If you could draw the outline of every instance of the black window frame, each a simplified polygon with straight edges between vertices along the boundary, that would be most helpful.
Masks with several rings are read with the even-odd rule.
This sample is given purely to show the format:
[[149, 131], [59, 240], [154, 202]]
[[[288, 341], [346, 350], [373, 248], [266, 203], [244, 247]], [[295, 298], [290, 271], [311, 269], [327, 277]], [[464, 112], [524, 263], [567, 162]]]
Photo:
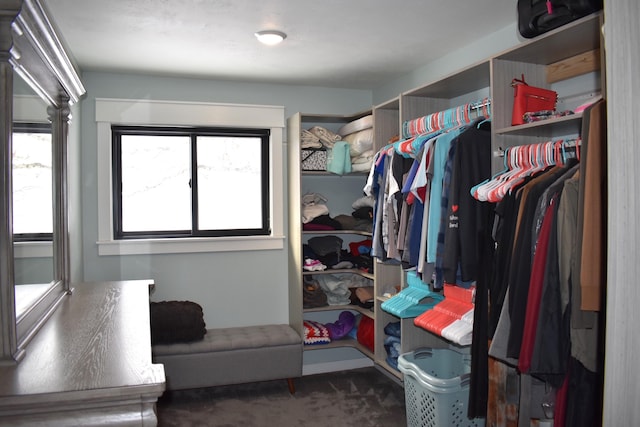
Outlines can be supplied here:
[[[115, 240], [178, 238], [224, 237], [231, 236], [267, 236], [271, 234], [271, 226], [270, 207], [271, 203], [270, 182], [270, 129], [239, 128], [231, 127], [188, 127], [111, 125], [112, 139], [112, 184], [113, 216], [113, 235]], [[121, 139], [123, 135], [170, 136], [188, 136], [190, 140], [190, 164], [191, 212], [192, 226], [191, 230], [133, 231], [123, 232], [122, 227], [122, 162]], [[258, 228], [199, 230], [198, 219], [198, 208], [197, 139], [201, 136], [223, 136], [261, 138], [261, 193], [262, 197], [261, 206], [262, 226]]]
[[[12, 125], [12, 133], [47, 133], [52, 136], [52, 127], [51, 123], [23, 122], [14, 122]], [[53, 232], [50, 233], [13, 233], [13, 238], [14, 242], [53, 242]], [[53, 159], [53, 138], [51, 144], [51, 154]], [[51, 202], [53, 207], [53, 199]]]

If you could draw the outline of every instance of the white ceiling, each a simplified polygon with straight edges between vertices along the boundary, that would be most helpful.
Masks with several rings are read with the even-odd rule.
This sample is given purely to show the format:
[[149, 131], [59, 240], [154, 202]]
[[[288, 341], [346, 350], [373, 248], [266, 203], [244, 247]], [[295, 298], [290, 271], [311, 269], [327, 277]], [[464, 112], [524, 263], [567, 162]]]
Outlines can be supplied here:
[[[361, 89], [371, 89], [430, 62], [487, 34], [494, 32], [514, 23], [516, 18], [516, 0], [185, 0], [42, 0], [81, 70], [99, 70], [242, 81], [247, 81]], [[281, 45], [270, 47], [258, 44], [253, 32], [274, 28], [289, 34]]]

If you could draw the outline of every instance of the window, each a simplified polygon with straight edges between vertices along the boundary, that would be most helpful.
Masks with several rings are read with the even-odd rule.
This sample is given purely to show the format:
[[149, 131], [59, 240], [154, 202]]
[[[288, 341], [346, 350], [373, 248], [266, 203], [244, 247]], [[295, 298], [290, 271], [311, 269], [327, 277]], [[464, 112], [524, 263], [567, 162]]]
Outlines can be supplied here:
[[118, 239], [190, 237], [257, 236], [270, 234], [269, 129], [251, 129], [200, 127], [188, 128], [182, 127], [112, 126], [114, 237]]
[[14, 240], [18, 242], [35, 241], [51, 241], [53, 233], [52, 152], [51, 124], [33, 123], [14, 123], [13, 128], [12, 172], [13, 186], [13, 230]]
[[[95, 114], [97, 137], [97, 168], [96, 173], [97, 205], [88, 205], [87, 210], [95, 209], [98, 231], [97, 244], [98, 256], [154, 254], [199, 253], [246, 251], [282, 250], [285, 246], [285, 179], [286, 168], [284, 146], [284, 107], [271, 105], [235, 104], [138, 99], [96, 98], [95, 103]], [[113, 187], [115, 177], [114, 166], [113, 127], [141, 127], [152, 129], [173, 128], [188, 130], [210, 128], [223, 129], [268, 130], [268, 153], [261, 153], [268, 156], [268, 180], [262, 183], [268, 186], [268, 194], [263, 191], [263, 202], [268, 204], [268, 225], [269, 233], [262, 235], [201, 235], [195, 236], [183, 234], [170, 237], [149, 234], [146, 238], [142, 234], [128, 238], [118, 238], [115, 232], [116, 210]], [[144, 207], [148, 219], [155, 213]], [[236, 190], [233, 202], [241, 194]], [[202, 184], [198, 187], [204, 193]]]

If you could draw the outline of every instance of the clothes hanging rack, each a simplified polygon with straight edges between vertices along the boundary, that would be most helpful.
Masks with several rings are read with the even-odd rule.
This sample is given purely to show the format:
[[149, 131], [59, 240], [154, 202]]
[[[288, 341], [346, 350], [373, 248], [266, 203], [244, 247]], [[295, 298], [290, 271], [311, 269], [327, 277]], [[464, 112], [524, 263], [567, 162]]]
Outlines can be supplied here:
[[477, 101], [464, 104], [414, 119], [405, 121], [402, 126], [403, 139], [407, 139], [418, 136], [440, 131], [470, 123], [477, 118], [484, 117], [488, 119], [491, 117], [491, 98], [485, 98]]
[[[572, 139], [560, 140], [555, 141], [563, 143], [561, 150], [566, 159], [573, 158], [580, 159], [580, 152], [581, 138], [570, 138]], [[498, 147], [498, 149], [493, 152], [494, 157], [504, 157], [508, 149], [504, 149], [503, 147]]]
[[562, 165], [571, 159], [580, 159], [580, 138], [565, 140], [561, 139], [553, 141], [510, 147], [503, 152], [504, 162], [504, 169], [493, 177], [474, 186], [470, 192], [475, 199], [482, 201], [498, 202], [516, 185], [524, 178], [554, 165]]
[[491, 100], [490, 98], [486, 98], [482, 100], [475, 103], [472, 103], [470, 107], [473, 110], [481, 109], [481, 108], [490, 106], [491, 104]]
[[393, 150], [406, 157], [413, 157], [417, 156], [423, 143], [427, 140], [449, 130], [469, 124], [475, 120], [482, 117], [489, 121], [491, 117], [491, 98], [484, 98], [484, 99], [454, 107], [411, 120], [404, 121], [402, 125], [402, 139], [389, 144], [380, 149], [378, 153], [383, 153]]

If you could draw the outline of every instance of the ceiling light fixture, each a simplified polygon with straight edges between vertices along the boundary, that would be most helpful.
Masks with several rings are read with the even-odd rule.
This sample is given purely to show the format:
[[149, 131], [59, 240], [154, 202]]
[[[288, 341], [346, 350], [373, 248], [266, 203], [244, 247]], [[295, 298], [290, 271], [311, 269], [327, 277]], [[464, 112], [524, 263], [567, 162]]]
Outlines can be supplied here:
[[287, 35], [283, 32], [272, 30], [268, 30], [264, 31], [260, 31], [255, 33], [255, 35], [260, 42], [266, 45], [276, 45], [280, 43], [285, 39]]

